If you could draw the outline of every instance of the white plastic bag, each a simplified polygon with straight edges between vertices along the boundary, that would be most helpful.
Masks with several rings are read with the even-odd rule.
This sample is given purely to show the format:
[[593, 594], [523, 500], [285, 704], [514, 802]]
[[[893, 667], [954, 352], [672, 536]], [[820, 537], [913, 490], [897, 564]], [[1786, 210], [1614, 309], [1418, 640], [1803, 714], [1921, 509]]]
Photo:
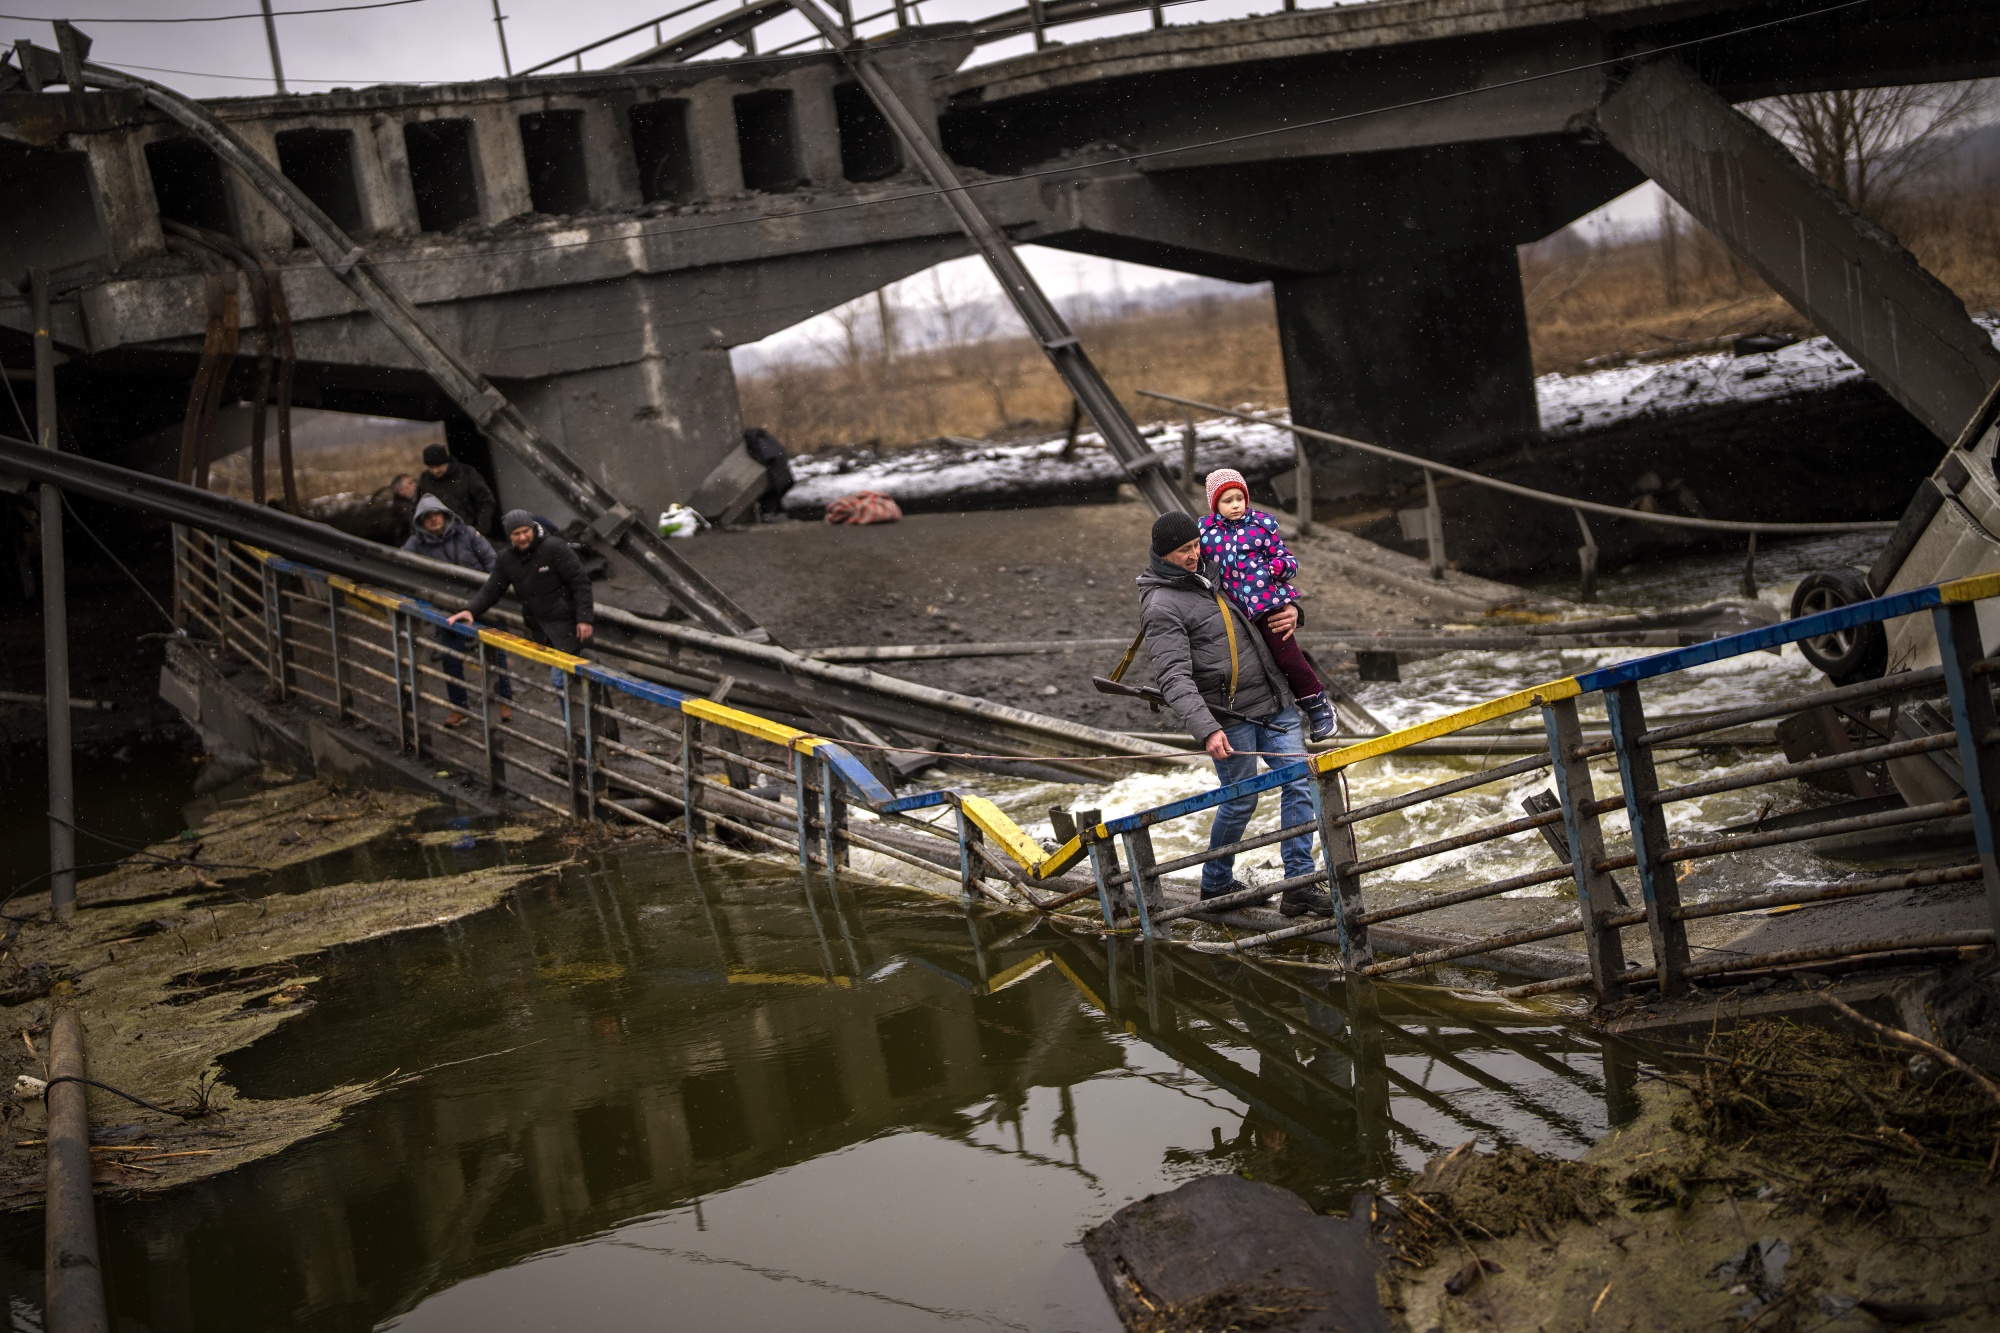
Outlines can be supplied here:
[[680, 504], [672, 504], [659, 514], [658, 531], [663, 538], [689, 538], [710, 525], [697, 511]]

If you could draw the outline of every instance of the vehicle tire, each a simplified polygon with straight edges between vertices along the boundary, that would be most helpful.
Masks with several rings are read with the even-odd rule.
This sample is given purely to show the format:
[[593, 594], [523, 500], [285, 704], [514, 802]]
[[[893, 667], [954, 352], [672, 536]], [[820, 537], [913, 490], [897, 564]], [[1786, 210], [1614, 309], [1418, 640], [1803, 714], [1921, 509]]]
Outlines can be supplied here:
[[[1806, 659], [1838, 685], [1879, 678], [1886, 670], [1888, 648], [1885, 630], [1879, 622], [1800, 641], [1799, 646]], [[1870, 599], [1872, 595], [1861, 573], [1850, 568], [1812, 572], [1799, 582], [1791, 601], [1791, 618], [1816, 614]]]

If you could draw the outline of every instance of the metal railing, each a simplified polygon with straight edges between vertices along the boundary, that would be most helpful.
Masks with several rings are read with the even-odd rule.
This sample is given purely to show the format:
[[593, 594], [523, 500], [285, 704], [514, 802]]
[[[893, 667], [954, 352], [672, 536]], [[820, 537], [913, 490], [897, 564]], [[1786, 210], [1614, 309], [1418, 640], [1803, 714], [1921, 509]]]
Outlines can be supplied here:
[[[1977, 880], [2000, 923], [1993, 812], [2000, 793], [2000, 730], [1991, 683], [2000, 661], [1983, 657], [1975, 603], [2000, 595], [2000, 574], [1925, 587], [1553, 681], [1295, 762], [1250, 779], [1108, 821], [1091, 814], [1068, 840], [1050, 850], [985, 797], [950, 789], [896, 796], [844, 744], [486, 627], [454, 627], [437, 607], [187, 528], [177, 530], [176, 593], [182, 621], [262, 673], [273, 699], [299, 698], [343, 723], [551, 813], [680, 832], [690, 843], [794, 856], [804, 874], [853, 875], [856, 849], [957, 884], [960, 893], [1221, 954], [1242, 955], [1312, 936], [1336, 945], [1343, 969], [1379, 978], [1449, 961], [1479, 967], [1529, 945], [1581, 936], [1574, 972], [1541, 977], [1506, 994], [1589, 988], [1605, 999], [1642, 983], [1676, 994], [1696, 979], [1840, 959], [1895, 961], [1992, 947], [1993, 929], [1930, 932], [1696, 961], [1688, 941], [1690, 921]], [[1707, 664], [1922, 611], [1933, 615], [1941, 665], [1659, 726], [1648, 726], [1641, 686]], [[1962, 864], [1682, 901], [1682, 868], [1763, 849], [1952, 820], [1968, 822], [1979, 856]], [[1709, 796], [1902, 762], [1933, 763], [1959, 796], [1669, 837], [1667, 807]], [[1879, 739], [1800, 761], [1754, 763], [1691, 783], [1663, 784], [1655, 756], [1708, 735], [1814, 709], [1835, 709]], [[1546, 750], [1384, 799], [1352, 804], [1344, 775], [1358, 765], [1535, 709], [1541, 714]], [[1377, 818], [1547, 770], [1554, 795], [1523, 814], [1424, 842], [1380, 845], [1363, 828]], [[1170, 859], [1156, 855], [1152, 830], [1303, 779], [1313, 798], [1312, 820]], [[1370, 876], [1505, 839], [1540, 839], [1546, 864], [1468, 887], [1370, 901]], [[1410, 919], [1548, 884], [1568, 884], [1577, 906], [1551, 922], [1480, 935], [1412, 935]], [[1170, 874], [1299, 836], [1318, 838], [1314, 872], [1203, 901]], [[1289, 924], [1228, 915], [1285, 890], [1327, 885], [1334, 913]], [[1597, 695], [1609, 719], [1609, 738], [1586, 737], [1577, 704]], [[1603, 817], [1622, 810], [1630, 826], [1629, 847], [1609, 847]], [[1401, 956], [1380, 958], [1370, 930], [1394, 922]], [[1626, 960], [1625, 932], [1642, 930], [1649, 961]], [[1253, 933], [1218, 940], [1215, 926], [1248, 923]], [[1629, 901], [1617, 872], [1634, 871], [1639, 901]], [[1935, 731], [1918, 721], [1926, 712], [1951, 728]]]

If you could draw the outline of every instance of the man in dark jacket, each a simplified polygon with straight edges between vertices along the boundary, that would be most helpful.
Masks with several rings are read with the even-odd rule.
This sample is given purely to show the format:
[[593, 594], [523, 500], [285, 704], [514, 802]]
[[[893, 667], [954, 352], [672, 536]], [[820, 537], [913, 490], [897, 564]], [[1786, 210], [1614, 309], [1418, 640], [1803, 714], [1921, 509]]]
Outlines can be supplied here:
[[[1223, 787], [1252, 778], [1259, 754], [1273, 770], [1299, 762], [1307, 754], [1299, 714], [1284, 677], [1257, 630], [1241, 610], [1222, 595], [1216, 569], [1201, 557], [1198, 525], [1192, 517], [1178, 512], [1162, 515], [1153, 525], [1150, 564], [1137, 580], [1141, 598], [1141, 624], [1160, 690], [1213, 760]], [[1217, 807], [1209, 846], [1213, 848], [1240, 841], [1256, 809], [1259, 797], [1253, 793], [1232, 798]], [[1286, 828], [1314, 822], [1314, 806], [1306, 775], [1281, 787], [1281, 819]], [[1233, 855], [1204, 864], [1200, 896], [1211, 899], [1244, 887], [1233, 879]], [[1287, 917], [1312, 912], [1330, 916], [1333, 902], [1324, 891], [1301, 888], [1286, 891], [1280, 908]], [[1311, 834], [1285, 840], [1280, 851], [1287, 879], [1314, 873]], [[1296, 608], [1286, 608], [1272, 616], [1272, 627], [1281, 633], [1293, 626], [1278, 623], [1278, 617], [1296, 618]]]
[[[404, 551], [490, 575], [496, 562], [496, 554], [490, 543], [445, 506], [435, 495], [425, 494], [416, 499], [411, 535], [403, 544]], [[445, 687], [453, 708], [443, 722], [447, 727], [457, 727], [468, 720], [468, 695], [463, 682], [464, 637], [451, 629], [440, 627], [436, 634], [443, 651], [439, 656], [440, 667], [451, 679]], [[511, 700], [511, 680], [503, 672], [498, 679], [498, 694]], [[503, 703], [500, 711], [502, 721], [511, 720], [511, 706]]]
[[497, 504], [494, 494], [485, 478], [475, 470], [454, 460], [443, 444], [430, 444], [423, 451], [424, 470], [417, 480], [418, 495], [434, 495], [449, 509], [482, 535], [491, 533]]
[[[473, 597], [466, 608], [450, 617], [451, 622], [468, 624], [491, 609], [510, 588], [520, 602], [530, 640], [580, 657], [593, 634], [594, 602], [590, 579], [574, 551], [562, 537], [552, 534], [529, 510], [508, 510], [501, 522], [509, 543], [499, 551], [487, 582]], [[551, 686], [557, 691], [565, 718], [568, 714], [568, 697], [562, 667], [551, 667]], [[616, 719], [605, 719], [602, 733], [611, 740], [620, 737]]]
[[594, 602], [590, 580], [575, 552], [564, 539], [549, 533], [529, 511], [517, 509], [502, 518], [509, 544], [499, 552], [486, 582], [464, 609], [451, 617], [452, 623], [469, 623], [486, 613], [511, 589], [521, 603], [531, 640], [577, 656], [593, 634]]

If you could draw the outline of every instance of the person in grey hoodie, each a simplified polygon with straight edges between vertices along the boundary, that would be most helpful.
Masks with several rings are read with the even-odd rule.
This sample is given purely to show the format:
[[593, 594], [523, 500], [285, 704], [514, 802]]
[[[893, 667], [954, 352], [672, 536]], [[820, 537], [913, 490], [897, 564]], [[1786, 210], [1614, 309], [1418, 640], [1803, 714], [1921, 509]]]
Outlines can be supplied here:
[[[1192, 516], [1177, 512], [1161, 515], [1152, 528], [1151, 561], [1137, 580], [1141, 601], [1141, 625], [1159, 689], [1214, 762], [1220, 783], [1226, 787], [1254, 776], [1260, 754], [1272, 771], [1299, 762], [1307, 755], [1299, 712], [1285, 678], [1259, 632], [1242, 610], [1222, 594], [1218, 569], [1202, 558], [1199, 528]], [[1213, 848], [1240, 841], [1257, 807], [1257, 793], [1235, 796], [1216, 807], [1209, 845]], [[1289, 828], [1315, 821], [1309, 776], [1302, 774], [1280, 788], [1282, 825]], [[1280, 907], [1284, 915], [1332, 914], [1332, 902], [1326, 891], [1302, 887], [1286, 891]], [[1233, 878], [1233, 855], [1204, 864], [1200, 896], [1210, 899], [1245, 887]], [[1280, 850], [1287, 879], [1314, 873], [1311, 833], [1284, 841]], [[1296, 616], [1295, 608], [1286, 608], [1273, 616]]]
[[[417, 500], [412, 517], [412, 534], [401, 547], [404, 551], [490, 575], [497, 557], [491, 544], [433, 494], [421, 494]], [[455, 727], [467, 722], [468, 697], [463, 668], [464, 636], [454, 629], [439, 627], [435, 635], [444, 651], [438, 655], [442, 671], [452, 678], [445, 687], [452, 706], [444, 725]], [[502, 673], [497, 690], [505, 699], [512, 699], [511, 681]], [[502, 704], [502, 720], [511, 720], [511, 706]]]

